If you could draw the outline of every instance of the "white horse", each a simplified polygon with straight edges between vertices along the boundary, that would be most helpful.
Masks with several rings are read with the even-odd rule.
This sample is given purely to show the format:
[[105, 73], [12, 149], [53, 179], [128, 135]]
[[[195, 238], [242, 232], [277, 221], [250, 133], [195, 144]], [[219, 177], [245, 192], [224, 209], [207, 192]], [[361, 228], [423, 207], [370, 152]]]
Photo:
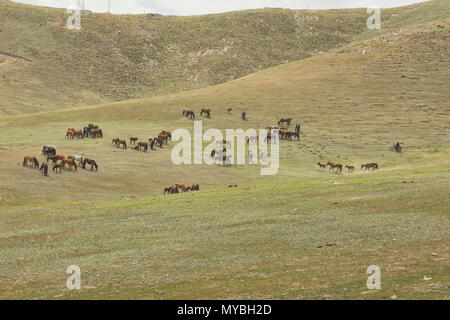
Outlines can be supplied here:
[[80, 166], [82, 165], [83, 161], [83, 157], [77, 155], [73, 155], [68, 158], [71, 159], [75, 161], [78, 161]]

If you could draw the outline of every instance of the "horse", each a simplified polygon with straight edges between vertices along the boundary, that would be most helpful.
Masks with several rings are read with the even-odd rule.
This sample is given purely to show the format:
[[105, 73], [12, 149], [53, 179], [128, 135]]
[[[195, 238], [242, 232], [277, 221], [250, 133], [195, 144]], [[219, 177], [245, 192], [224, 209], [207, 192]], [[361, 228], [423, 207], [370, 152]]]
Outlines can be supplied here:
[[172, 133], [170, 131], [164, 130], [159, 134], [166, 135], [167, 135], [169, 140], [172, 140]]
[[166, 193], [171, 194], [178, 194], [179, 192], [179, 190], [177, 186], [170, 186], [172, 187], [165, 188], [164, 191], [164, 195], [166, 195]]
[[49, 162], [50, 160], [54, 163], [52, 164], [56, 164], [58, 160], [64, 161], [66, 159], [65, 156], [61, 155], [56, 155], [54, 156], [48, 156], [46, 161]]
[[64, 164], [60, 163], [62, 164], [57, 164], [53, 166], [53, 171], [54, 173], [56, 169], [56, 173], [58, 173], [58, 169], [59, 169], [59, 173], [63, 173], [61, 171], [64, 166]]
[[280, 119], [279, 123], [278, 121], [278, 126], [280, 126], [285, 123], [286, 123], [288, 127], [289, 127], [292, 121], [292, 118], [287, 118], [289, 119]]
[[202, 117], [204, 113], [208, 119], [209, 118], [212, 116], [210, 114], [211, 110], [209, 109], [202, 109], [200, 113], [200, 114]]
[[348, 169], [349, 172], [351, 172], [355, 171], [355, 167], [354, 166], [350, 166], [346, 165], [345, 168]]
[[334, 169], [336, 169], [336, 173], [338, 172], [342, 172], [342, 164], [337, 163], [333, 163], [329, 162], [328, 161], [327, 166], [329, 165], [330, 167], [330, 171], [331, 169], [334, 173]]
[[183, 192], [187, 192], [190, 191], [191, 187], [192, 186], [186, 186], [185, 184], [181, 183], [176, 183], [175, 185], [179, 190], [180, 188]]
[[69, 167], [69, 169], [72, 169], [72, 166], [76, 172], [77, 170], [77, 166], [75, 161], [71, 159], [65, 159], [64, 161], [63, 159], [62, 166], [65, 167], [66, 163]]
[[378, 170], [379, 168], [378, 169], [378, 164], [376, 163], [367, 163], [369, 164], [365, 164], [361, 165], [361, 169], [365, 170], [364, 171], [372, 169], [374, 170]]
[[39, 171], [43, 171], [44, 172], [44, 176], [47, 176], [48, 174], [48, 166], [46, 162], [43, 162], [39, 170]]
[[136, 137], [130, 137], [130, 145], [135, 145], [136, 143], [139, 139]]
[[139, 142], [138, 144], [138, 148], [140, 152], [143, 147], [145, 153], [146, 151], [147, 153], [148, 147], [148, 143], [144, 142]]
[[116, 145], [119, 147], [122, 146], [125, 151], [127, 148], [127, 144], [125, 140], [117, 139]]
[[90, 137], [93, 138], [103, 138], [103, 133], [102, 129], [97, 128], [95, 129], [91, 129], [90, 132]]
[[34, 168], [39, 168], [39, 163], [36, 157], [32, 157], [26, 156], [28, 157], [24, 157], [23, 164], [24, 167], [29, 165], [27, 164], [29, 164]]
[[78, 130], [74, 131], [74, 136], [78, 139], [82, 139], [84, 138], [84, 134], [82, 130]]
[[241, 115], [241, 117], [243, 121], [247, 121], [246, 115], [248, 114], [246, 112], [242, 112]]
[[83, 163], [82, 164], [82, 168], [85, 169], [86, 169], [86, 165], [89, 164], [91, 166], [90, 170], [92, 171], [95, 166], [95, 170], [98, 171], [98, 166], [96, 162], [94, 161], [96, 160], [86, 159], [88, 158], [84, 159]]
[[298, 132], [287, 132], [287, 138], [288, 136], [291, 140], [295, 140], [296, 137], [300, 142], [300, 133]]
[[153, 149], [154, 151], [154, 146], [156, 142], [156, 139], [154, 139], [150, 138], [149, 141], [149, 145], [152, 151]]
[[199, 185], [198, 184], [194, 184], [191, 186], [191, 190], [194, 191], [199, 191], [200, 189]]
[[193, 111], [186, 109], [184, 109], [182, 113], [186, 118], [195, 119], [195, 113]]
[[87, 127], [84, 127], [83, 130], [83, 134], [85, 138], [88, 138], [89, 137], [91, 128]]
[[43, 145], [41, 150], [41, 154], [45, 156], [55, 156], [56, 154], [56, 147], [53, 145]]
[[317, 163], [320, 168], [325, 169], [327, 165], [326, 164], [322, 164], [319, 162]]
[[81, 156], [75, 155], [71, 156], [73, 155], [71, 155], [67, 157], [67, 159], [71, 159], [75, 161], [78, 161], [79, 165], [80, 166], [83, 162], [83, 158]]
[[74, 128], [68, 128], [66, 134], [65, 138], [67, 138], [74, 139], [75, 135], [74, 136], [75, 130]]

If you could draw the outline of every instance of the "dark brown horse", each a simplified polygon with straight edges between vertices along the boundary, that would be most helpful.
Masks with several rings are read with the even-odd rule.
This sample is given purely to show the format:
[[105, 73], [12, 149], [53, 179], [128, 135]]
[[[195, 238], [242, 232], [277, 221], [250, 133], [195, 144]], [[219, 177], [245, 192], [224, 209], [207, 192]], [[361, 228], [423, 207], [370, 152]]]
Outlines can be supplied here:
[[348, 172], [352, 172], [355, 171], [355, 167], [354, 166], [350, 166], [346, 165], [345, 168], [348, 169]]
[[29, 163], [32, 168], [36, 168], [39, 169], [39, 163], [36, 157], [32, 157], [26, 156], [28, 157], [24, 157], [23, 164], [23, 166], [28, 166]]
[[51, 156], [47, 157], [47, 162], [49, 162], [50, 160], [54, 163], [52, 164], [56, 164], [58, 160], [63, 161], [66, 159], [65, 156], [61, 155], [54, 155], [56, 156]]
[[210, 112], [211, 114], [211, 110], [209, 109], [202, 109], [200, 113], [200, 114], [202, 117], [204, 113], [208, 119], [209, 118], [211, 117]]
[[184, 109], [182, 115], [183, 113], [183, 116], [187, 117], [185, 118], [195, 119], [195, 113], [193, 111], [186, 109]]
[[127, 148], [127, 144], [125, 140], [118, 139], [116, 143], [116, 144], [118, 147], [122, 146], [125, 151]]
[[334, 173], [335, 168], [336, 169], [336, 173], [338, 172], [342, 172], [342, 166], [343, 168], [342, 164], [337, 163], [333, 163], [329, 162], [328, 161], [327, 166], [330, 166], [330, 171], [331, 169]]
[[278, 126], [280, 126], [285, 123], [289, 127], [292, 121], [292, 118], [287, 118], [289, 119], [280, 119], [279, 123], [278, 121]]
[[98, 170], [98, 166], [95, 160], [89, 159], [84, 159], [82, 167], [84, 169], [86, 169], [86, 165], [89, 164], [91, 166], [90, 170], [92, 171], [94, 167], [97, 172]]
[[135, 145], [136, 143], [139, 139], [136, 137], [130, 137], [130, 145]]
[[142, 148], [144, 152], [147, 152], [148, 148], [148, 143], [144, 142], [140, 142], [139, 141], [138, 146], [139, 151], [142, 151]]

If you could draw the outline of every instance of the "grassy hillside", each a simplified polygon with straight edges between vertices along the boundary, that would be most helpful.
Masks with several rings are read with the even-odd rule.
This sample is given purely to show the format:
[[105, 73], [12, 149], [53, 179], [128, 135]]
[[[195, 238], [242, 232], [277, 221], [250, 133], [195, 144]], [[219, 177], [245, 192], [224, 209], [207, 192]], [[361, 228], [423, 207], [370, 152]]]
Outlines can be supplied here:
[[7, 1], [0, 3], [0, 90], [0, 112], [8, 114], [17, 114], [48, 110], [169, 93], [221, 83], [279, 64], [312, 56], [320, 51], [326, 51], [349, 42], [365, 29], [365, 10], [354, 10], [303, 12], [278, 9], [256, 10], [192, 17], [92, 14], [87, 12], [82, 15], [82, 31], [71, 31], [66, 28], [67, 13], [63, 10], [25, 5]]
[[[370, 35], [364, 40], [301, 61], [284, 64], [220, 85], [164, 96], [93, 106], [0, 118], [0, 298], [141, 298], [145, 299], [194, 298], [388, 299], [395, 294], [399, 298], [449, 299], [449, 182], [450, 76], [448, 69], [450, 19], [437, 16], [417, 23], [405, 22]], [[212, 118], [203, 120], [204, 128], [256, 128], [274, 124], [280, 117], [291, 117], [302, 122], [302, 142], [281, 142], [281, 167], [278, 176], [262, 177], [258, 168], [247, 166], [173, 166], [170, 160], [170, 148], [147, 153], [118, 150], [111, 145], [111, 138], [136, 136], [146, 140], [163, 129], [192, 128], [192, 121], [182, 118], [181, 111], [185, 105], [197, 111], [206, 106], [212, 108]], [[35, 170], [23, 168], [20, 163], [25, 155], [38, 155], [42, 143], [55, 143], [62, 154], [81, 154], [99, 161], [100, 172], [69, 172], [44, 178]], [[100, 124], [106, 133], [103, 140], [70, 141], [63, 138], [67, 127], [80, 127], [92, 121]], [[379, 162], [381, 171], [335, 174], [317, 167], [316, 162], [338, 161], [358, 167], [365, 162]], [[74, 263], [82, 268], [83, 290], [75, 292], [65, 289], [67, 267]], [[163, 188], [177, 182], [200, 183], [201, 192], [162, 197]], [[382, 290], [370, 292], [366, 286], [366, 267], [379, 264], [382, 272]], [[397, 141], [405, 143], [405, 153], [390, 153], [389, 146]], [[248, 122], [240, 122], [240, 109], [248, 112]], [[432, 15], [436, 7], [429, 6], [423, 17]], [[239, 184], [237, 189], [229, 189], [228, 184]], [[435, 2], [445, 10], [449, 4]], [[233, 115], [225, 112], [233, 107]]]

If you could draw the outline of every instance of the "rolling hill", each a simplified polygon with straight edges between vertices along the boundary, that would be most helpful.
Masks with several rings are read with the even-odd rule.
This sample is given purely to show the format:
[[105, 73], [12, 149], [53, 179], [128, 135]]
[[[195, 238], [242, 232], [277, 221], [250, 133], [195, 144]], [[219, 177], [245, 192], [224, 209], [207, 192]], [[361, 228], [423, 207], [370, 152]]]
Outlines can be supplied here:
[[[361, 31], [345, 45], [330, 46], [327, 51], [280, 64], [216, 85], [164, 95], [79, 107], [69, 107], [71, 100], [66, 104], [42, 106], [41, 112], [20, 107], [15, 115], [0, 116], [0, 298], [83, 299], [89, 298], [196, 299], [388, 299], [394, 295], [401, 299], [448, 299], [449, 268], [449, 156], [450, 102], [449, 35], [449, 1], [434, 1], [414, 6], [394, 9], [380, 31]], [[280, 141], [280, 172], [277, 176], [262, 177], [257, 166], [175, 166], [170, 160], [172, 141], [167, 147], [146, 153], [114, 148], [111, 138], [137, 136], [144, 140], [154, 136], [163, 129], [192, 128], [193, 122], [182, 117], [181, 111], [186, 105], [197, 112], [206, 105], [212, 109], [212, 119], [203, 119], [203, 128], [261, 128], [274, 124], [282, 117], [291, 117], [302, 124], [301, 141]], [[96, 159], [100, 166], [98, 172], [68, 171], [45, 178], [36, 170], [22, 167], [23, 156], [35, 155], [42, 161], [39, 151], [43, 143], [56, 144], [59, 153], [80, 155]], [[104, 130], [106, 138], [99, 140], [66, 140], [64, 135], [68, 127], [80, 128], [90, 122], [98, 123]], [[81, 266], [83, 287], [79, 292], [66, 290], [66, 268], [74, 264]], [[162, 196], [163, 188], [176, 182], [199, 183], [201, 192]], [[368, 290], [366, 269], [373, 264], [380, 266], [382, 273], [382, 290]], [[338, 174], [316, 167], [318, 162], [334, 161], [356, 166], [357, 172]], [[3, 58], [4, 66], [24, 67], [33, 63], [32, 56], [10, 52]], [[359, 165], [370, 162], [380, 163], [379, 172], [363, 172]], [[392, 153], [388, 148], [397, 141], [404, 143], [404, 153]], [[58, 10], [37, 8], [43, 17], [51, 16]], [[128, 19], [132, 18], [100, 15], [94, 19]], [[247, 110], [248, 122], [240, 121], [240, 110]], [[15, 78], [9, 74], [2, 77], [12, 82]], [[288, 11], [274, 10], [280, 14], [294, 14]], [[31, 7], [18, 6], [27, 12]], [[155, 17], [169, 20], [177, 17]]]

